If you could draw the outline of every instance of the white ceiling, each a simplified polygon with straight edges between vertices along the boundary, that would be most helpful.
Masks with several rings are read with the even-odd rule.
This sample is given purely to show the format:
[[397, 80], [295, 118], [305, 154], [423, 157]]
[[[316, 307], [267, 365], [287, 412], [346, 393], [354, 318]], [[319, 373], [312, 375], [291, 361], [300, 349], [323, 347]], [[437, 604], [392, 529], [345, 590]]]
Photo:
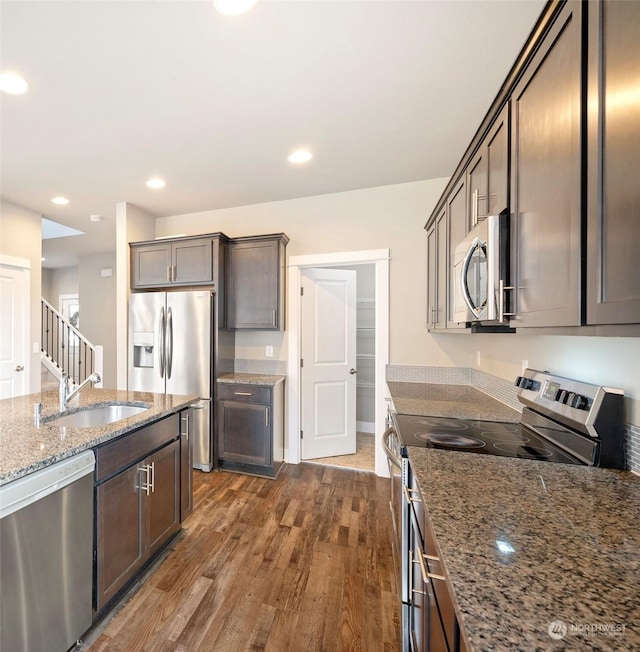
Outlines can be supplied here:
[[[77, 255], [115, 250], [115, 205], [126, 200], [159, 217], [446, 176], [452, 173], [544, 6], [544, 0], [401, 1], [301, 0], [260, 2], [247, 16], [230, 18], [216, 14], [210, 1], [1, 1], [0, 6], [1, 69], [21, 72], [32, 88], [23, 96], [1, 95], [1, 197], [87, 234], [45, 242], [46, 266], [75, 265]], [[315, 153], [311, 163], [294, 168], [285, 159], [292, 149], [306, 145]], [[167, 187], [155, 192], [144, 184], [154, 174], [166, 178]], [[66, 195], [71, 203], [63, 208], [50, 203], [53, 196]], [[103, 215], [102, 223], [89, 222], [89, 214]]]

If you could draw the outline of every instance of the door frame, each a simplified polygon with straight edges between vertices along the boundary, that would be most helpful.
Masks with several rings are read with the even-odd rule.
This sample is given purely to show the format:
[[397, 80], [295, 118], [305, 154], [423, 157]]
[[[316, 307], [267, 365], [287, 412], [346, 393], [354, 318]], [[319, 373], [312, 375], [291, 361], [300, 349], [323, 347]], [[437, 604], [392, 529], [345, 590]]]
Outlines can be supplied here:
[[31, 329], [31, 261], [28, 259], [0, 254], [0, 265], [6, 267], [12, 267], [21, 271], [23, 276], [24, 286], [28, 293], [25, 300], [22, 304], [23, 316], [27, 333], [24, 338], [23, 350], [25, 363], [25, 378], [24, 383], [25, 395], [31, 393], [31, 367], [32, 363], [30, 351]]
[[375, 346], [375, 472], [377, 476], [388, 477], [389, 473], [381, 442], [377, 435], [383, 432], [386, 418], [386, 369], [389, 359], [389, 249], [345, 252], [292, 256], [288, 260], [287, 317], [288, 328], [287, 397], [287, 416], [288, 424], [285, 445], [285, 457], [288, 463], [301, 463], [300, 431], [301, 417], [301, 380], [299, 368], [301, 353], [301, 303], [300, 299], [301, 269], [311, 267], [326, 267], [359, 264], [375, 263], [375, 325], [376, 329]]

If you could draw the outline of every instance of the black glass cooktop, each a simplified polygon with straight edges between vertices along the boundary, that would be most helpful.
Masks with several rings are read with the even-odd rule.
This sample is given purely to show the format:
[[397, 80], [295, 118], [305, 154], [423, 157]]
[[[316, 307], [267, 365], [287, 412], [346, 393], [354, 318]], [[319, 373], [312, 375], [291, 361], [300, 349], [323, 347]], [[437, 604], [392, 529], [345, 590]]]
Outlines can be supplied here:
[[509, 457], [574, 464], [584, 464], [579, 460], [571, 456], [560, 448], [519, 423], [511, 423], [463, 420], [434, 417], [426, 417], [398, 414], [395, 418], [401, 442], [406, 446], [417, 446]]

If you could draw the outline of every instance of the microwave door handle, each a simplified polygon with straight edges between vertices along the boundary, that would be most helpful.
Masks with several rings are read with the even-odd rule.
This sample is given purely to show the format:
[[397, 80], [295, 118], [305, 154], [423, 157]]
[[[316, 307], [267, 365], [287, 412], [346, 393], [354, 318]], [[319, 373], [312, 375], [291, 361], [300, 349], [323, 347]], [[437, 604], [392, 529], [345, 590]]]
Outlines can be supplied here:
[[473, 305], [468, 288], [465, 280], [467, 276], [470, 263], [475, 250], [482, 244], [479, 238], [475, 238], [471, 244], [465, 256], [462, 267], [462, 271], [460, 279], [462, 290], [462, 296], [467, 306], [473, 315], [477, 318], [479, 317], [477, 308]]

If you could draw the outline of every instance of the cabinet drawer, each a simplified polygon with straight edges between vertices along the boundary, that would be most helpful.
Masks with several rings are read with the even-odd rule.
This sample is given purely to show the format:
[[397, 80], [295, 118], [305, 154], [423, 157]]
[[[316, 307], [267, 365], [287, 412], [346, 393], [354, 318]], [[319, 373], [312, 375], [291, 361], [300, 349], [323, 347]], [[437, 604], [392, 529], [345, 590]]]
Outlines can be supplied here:
[[168, 442], [178, 438], [179, 431], [178, 422], [178, 415], [172, 415], [142, 428], [132, 433], [119, 438], [101, 446], [96, 449], [96, 483], [112, 475], [119, 470], [123, 469], [141, 459]]
[[218, 396], [219, 400], [229, 400], [243, 402], [271, 404], [271, 388], [269, 387], [250, 384], [228, 384], [220, 383], [218, 386]]

